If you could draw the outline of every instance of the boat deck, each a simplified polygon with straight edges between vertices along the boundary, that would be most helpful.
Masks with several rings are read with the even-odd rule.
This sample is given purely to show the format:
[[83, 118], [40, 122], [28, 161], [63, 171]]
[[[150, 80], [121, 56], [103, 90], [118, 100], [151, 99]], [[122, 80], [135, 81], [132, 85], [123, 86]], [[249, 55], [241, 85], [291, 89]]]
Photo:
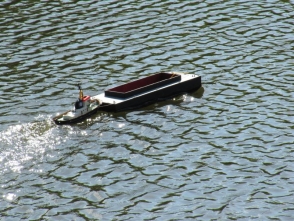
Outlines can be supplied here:
[[[138, 97], [154, 92], [158, 90], [158, 88], [154, 88], [154, 89], [149, 90], [135, 95], [124, 98], [109, 96], [105, 95], [105, 92], [95, 96], [93, 96], [94, 99], [98, 99], [104, 103], [107, 104], [118, 104], [135, 98]], [[186, 74], [175, 72], [173, 72], [169, 74], [181, 75], [181, 80], [179, 81], [168, 84], [161, 87], [160, 87], [161, 89], [171, 87], [174, 85], [178, 84], [181, 82], [189, 81], [190, 80], [194, 78], [198, 78], [200, 76], [193, 74]]]

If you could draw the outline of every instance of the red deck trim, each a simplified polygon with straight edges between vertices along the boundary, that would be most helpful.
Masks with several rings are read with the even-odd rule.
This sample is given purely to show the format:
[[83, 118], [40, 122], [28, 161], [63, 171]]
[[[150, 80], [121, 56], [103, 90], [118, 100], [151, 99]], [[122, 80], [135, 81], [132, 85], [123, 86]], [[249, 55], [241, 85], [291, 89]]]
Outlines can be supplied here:
[[168, 79], [172, 77], [172, 74], [166, 73], [160, 73], [155, 75], [154, 75], [141, 79], [116, 87], [108, 90], [108, 91], [115, 92], [126, 93], [152, 84]]

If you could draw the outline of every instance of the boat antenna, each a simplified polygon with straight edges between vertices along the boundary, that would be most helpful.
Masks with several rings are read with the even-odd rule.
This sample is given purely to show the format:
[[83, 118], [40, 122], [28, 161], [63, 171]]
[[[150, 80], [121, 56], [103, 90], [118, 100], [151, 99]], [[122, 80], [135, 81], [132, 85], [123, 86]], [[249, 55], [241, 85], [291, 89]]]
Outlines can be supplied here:
[[82, 100], [83, 98], [83, 91], [80, 84], [78, 84], [78, 89], [80, 90], [79, 93], [79, 99]]

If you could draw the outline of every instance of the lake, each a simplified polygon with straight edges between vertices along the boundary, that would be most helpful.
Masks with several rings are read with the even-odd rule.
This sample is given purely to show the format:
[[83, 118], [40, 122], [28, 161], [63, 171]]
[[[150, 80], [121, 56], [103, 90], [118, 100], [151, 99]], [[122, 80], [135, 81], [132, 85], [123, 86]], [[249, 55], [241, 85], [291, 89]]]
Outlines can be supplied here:
[[[294, 6], [292, 1], [283, 0], [259, 1], [143, 1], [139, 0], [83, 1], [26, 1], [6, 0], [0, 3], [1, 26], [0, 43], [0, 121], [0, 219], [5, 221], [16, 220], [242, 220], [294, 220], [294, 176], [294, 148], [293, 125], [294, 121], [293, 28]], [[203, 83], [202, 88], [195, 92], [185, 94], [135, 110], [116, 113], [99, 112], [78, 124], [61, 126], [55, 125], [51, 118], [69, 109], [78, 96], [77, 84], [81, 83], [86, 95], [96, 95], [112, 87], [161, 71], [177, 71], [200, 75]]]

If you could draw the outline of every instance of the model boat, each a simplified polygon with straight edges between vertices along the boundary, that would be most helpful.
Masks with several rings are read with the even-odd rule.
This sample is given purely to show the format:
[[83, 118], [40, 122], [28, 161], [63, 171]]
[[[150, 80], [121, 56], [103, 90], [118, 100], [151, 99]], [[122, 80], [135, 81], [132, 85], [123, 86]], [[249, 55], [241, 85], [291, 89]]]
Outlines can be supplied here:
[[89, 96], [83, 96], [83, 92], [79, 86], [80, 92], [79, 99], [75, 102], [74, 109], [58, 116], [52, 119], [58, 124], [74, 123], [83, 119], [99, 110], [104, 111], [116, 112], [143, 106], [147, 104], [152, 103], [160, 99], [165, 99], [179, 94], [196, 90], [201, 87], [201, 77], [194, 74], [187, 74], [176, 72], [160, 72], [147, 77], [124, 84], [107, 90], [100, 94], [91, 97]]
[[81, 88], [79, 84], [78, 86], [80, 91], [79, 93], [79, 97], [77, 101], [73, 103], [73, 107], [72, 110], [68, 111], [53, 118], [54, 122], [58, 124], [66, 124], [79, 122], [79, 121], [84, 119], [84, 118], [93, 114], [97, 111], [101, 103], [98, 99], [88, 96], [84, 96]]

